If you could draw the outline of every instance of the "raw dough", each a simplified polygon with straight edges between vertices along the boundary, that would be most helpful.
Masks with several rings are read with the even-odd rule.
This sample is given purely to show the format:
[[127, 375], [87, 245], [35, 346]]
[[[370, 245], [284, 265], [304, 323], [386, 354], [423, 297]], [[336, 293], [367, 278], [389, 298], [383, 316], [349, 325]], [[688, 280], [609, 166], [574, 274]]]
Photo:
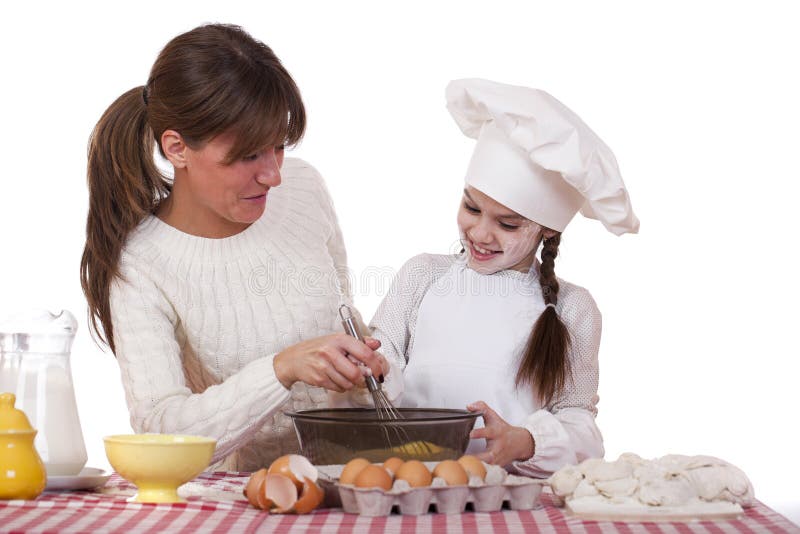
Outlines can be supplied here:
[[661, 507], [688, 510], [701, 508], [705, 502], [727, 502], [746, 507], [752, 506], [754, 499], [753, 487], [746, 475], [739, 469], [724, 460], [708, 456], [669, 455], [652, 460], [645, 460], [633, 453], [624, 453], [614, 462], [607, 462], [601, 459], [589, 459], [576, 466], [566, 466], [553, 474], [548, 481], [555, 495], [561, 497], [574, 508], [592, 507], [597, 508], [618, 505], [628, 507]]

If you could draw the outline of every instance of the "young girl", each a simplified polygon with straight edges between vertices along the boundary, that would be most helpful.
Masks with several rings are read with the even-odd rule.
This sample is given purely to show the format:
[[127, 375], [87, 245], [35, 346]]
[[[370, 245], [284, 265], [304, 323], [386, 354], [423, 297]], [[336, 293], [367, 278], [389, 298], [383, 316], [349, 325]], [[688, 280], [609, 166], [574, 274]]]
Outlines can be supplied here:
[[[604, 455], [602, 437], [595, 423], [601, 316], [588, 290], [556, 278], [553, 268], [562, 232], [577, 211], [601, 221], [614, 234], [638, 231], [638, 224], [611, 150], [570, 110], [543, 91], [479, 80], [452, 81], [447, 90], [448, 108], [465, 135], [478, 139], [468, 170], [457, 220], [464, 251], [456, 256], [422, 254], [411, 259], [401, 269], [370, 325], [383, 353], [404, 371], [403, 406], [465, 408], [483, 412], [484, 427], [473, 430], [469, 450], [482, 459], [533, 476], [546, 476], [564, 465]], [[535, 257], [541, 244], [541, 264]]]

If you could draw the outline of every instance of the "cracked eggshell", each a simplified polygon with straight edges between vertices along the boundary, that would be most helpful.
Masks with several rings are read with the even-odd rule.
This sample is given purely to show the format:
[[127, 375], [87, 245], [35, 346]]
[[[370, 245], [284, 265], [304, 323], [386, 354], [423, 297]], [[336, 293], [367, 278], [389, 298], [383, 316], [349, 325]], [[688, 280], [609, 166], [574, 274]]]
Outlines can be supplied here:
[[253, 473], [252, 473], [245, 487], [243, 492], [249, 503], [256, 508], [261, 508], [258, 501], [258, 494], [260, 486], [267, 474], [267, 468], [263, 468]]
[[283, 475], [277, 474], [267, 474], [261, 482], [257, 496], [257, 501], [261, 509], [266, 510], [274, 511], [278, 513], [284, 513], [290, 511], [298, 499], [298, 494], [297, 489], [293, 481], [289, 478]]
[[306, 514], [317, 508], [322, 502], [324, 498], [324, 492], [316, 483], [309, 480], [304, 480], [302, 493], [294, 504], [293, 509], [297, 514]]
[[289, 454], [278, 458], [271, 464], [268, 470], [268, 474], [273, 475], [280, 474], [290, 479], [295, 485], [298, 492], [302, 491], [304, 481], [309, 480], [316, 483], [318, 475], [317, 469], [311, 463], [308, 459], [301, 455], [295, 454]]

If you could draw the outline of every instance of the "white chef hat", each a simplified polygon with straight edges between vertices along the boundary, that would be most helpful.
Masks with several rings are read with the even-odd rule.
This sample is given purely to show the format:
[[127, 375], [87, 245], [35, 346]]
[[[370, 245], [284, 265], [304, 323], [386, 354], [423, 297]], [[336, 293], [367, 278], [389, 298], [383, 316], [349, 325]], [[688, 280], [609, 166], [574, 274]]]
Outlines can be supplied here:
[[508, 85], [480, 79], [464, 79], [450, 82], [446, 90], [447, 107], [464, 134], [477, 140], [467, 173], [466, 182], [507, 207], [539, 224], [561, 232], [579, 210], [585, 216], [599, 220], [614, 234], [637, 233], [639, 226], [613, 154], [609, 148], [576, 114], [546, 92], [535, 89]]

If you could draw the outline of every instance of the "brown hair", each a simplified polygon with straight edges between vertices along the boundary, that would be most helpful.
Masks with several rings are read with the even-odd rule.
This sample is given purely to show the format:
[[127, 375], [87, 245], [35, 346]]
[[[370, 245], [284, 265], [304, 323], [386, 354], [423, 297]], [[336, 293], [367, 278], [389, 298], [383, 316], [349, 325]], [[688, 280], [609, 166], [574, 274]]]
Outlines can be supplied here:
[[570, 372], [570, 366], [568, 354], [570, 343], [569, 332], [559, 317], [554, 307], [558, 300], [559, 283], [554, 273], [554, 261], [558, 253], [561, 234], [556, 235], [543, 241], [539, 279], [545, 304], [553, 304], [554, 306], [547, 306], [534, 325], [526, 346], [516, 377], [516, 385], [530, 384], [534, 387], [541, 402], [546, 404], [563, 389]]
[[159, 171], [154, 160], [154, 144], [163, 155], [160, 139], [164, 131], [171, 129], [180, 133], [187, 145], [196, 149], [219, 134], [232, 133], [235, 143], [226, 158], [228, 164], [270, 145], [296, 144], [303, 136], [306, 119], [300, 92], [289, 74], [269, 47], [252, 37], [238, 26], [211, 24], [198, 27], [171, 40], [159, 54], [146, 85], [129, 90], [112, 103], [99, 120], [89, 140], [87, 175], [89, 199], [85, 246], [81, 262], [81, 285], [88, 302], [90, 324], [99, 339], [115, 350], [109, 300], [111, 284], [119, 274], [119, 259], [128, 234], [171, 193], [171, 181]]

